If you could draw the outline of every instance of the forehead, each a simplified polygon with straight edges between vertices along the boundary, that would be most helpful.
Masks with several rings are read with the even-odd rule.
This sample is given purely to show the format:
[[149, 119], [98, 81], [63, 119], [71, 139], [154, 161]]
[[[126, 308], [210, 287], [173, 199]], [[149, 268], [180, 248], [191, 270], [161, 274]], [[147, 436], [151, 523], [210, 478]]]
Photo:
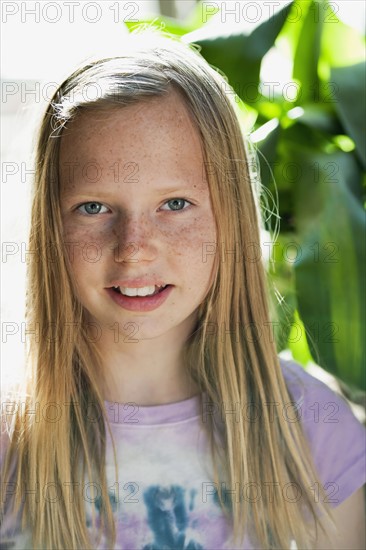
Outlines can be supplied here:
[[151, 98], [126, 107], [101, 110], [85, 110], [67, 125], [61, 138], [59, 171], [62, 188], [70, 192], [80, 185], [87, 185], [90, 190], [94, 184], [90, 175], [93, 171], [102, 175], [95, 184], [112, 185], [112, 181], [116, 182], [115, 175], [118, 171], [117, 184], [124, 185], [124, 175], [131, 173], [133, 166], [138, 172], [138, 181], [149, 184], [172, 180], [184, 181], [206, 187], [204, 159], [200, 135], [184, 102], [178, 93], [171, 92], [164, 96]]
[[88, 110], [81, 111], [74, 120], [67, 123], [62, 135], [60, 147], [60, 159], [70, 155], [87, 153], [91, 149], [107, 149], [111, 151], [115, 150], [115, 145], [132, 150], [142, 144], [153, 142], [157, 147], [170, 142], [171, 146], [174, 142], [178, 150], [183, 144], [193, 143], [197, 149], [201, 149], [201, 142], [199, 134], [186, 105], [180, 95], [173, 91], [161, 97], [155, 97], [140, 101], [130, 106]]

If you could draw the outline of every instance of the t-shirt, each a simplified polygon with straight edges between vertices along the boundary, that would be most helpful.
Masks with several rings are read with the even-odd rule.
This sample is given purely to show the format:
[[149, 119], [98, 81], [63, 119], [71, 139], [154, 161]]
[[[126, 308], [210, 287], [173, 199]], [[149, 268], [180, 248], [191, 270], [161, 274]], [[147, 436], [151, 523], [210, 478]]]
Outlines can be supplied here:
[[[231, 528], [217, 501], [217, 488], [213, 482], [212, 463], [205, 423], [213, 408], [205, 408], [203, 394], [180, 402], [154, 406], [139, 406], [132, 404], [105, 403], [115, 442], [118, 462], [118, 482], [115, 477], [114, 462], [110, 439], [108, 434], [106, 463], [107, 467], [108, 490], [116, 522], [117, 538], [115, 549], [124, 550], [225, 550], [258, 548], [254, 540], [250, 540], [248, 534], [240, 546], [234, 546], [231, 537]], [[365, 429], [354, 415], [346, 401], [308, 373], [297, 362], [281, 360], [281, 368], [292, 399], [290, 403], [273, 404], [288, 422], [302, 422], [319, 477], [332, 507], [338, 506], [365, 483]], [[1, 549], [22, 550], [31, 548], [29, 532], [20, 532], [19, 518], [4, 516], [0, 531]], [[98, 513], [100, 502], [98, 486], [86, 482], [83, 487], [87, 513], [87, 523], [91, 524], [92, 508]], [[222, 408], [219, 414], [235, 414], [239, 421], [248, 421], [248, 409], [239, 406]], [[297, 487], [279, 486], [284, 498], [295, 499], [302, 498]], [[245, 497], [252, 498], [253, 485], [248, 492], [246, 487], [233, 489]], [[257, 496], [269, 488], [264, 482], [256, 481]], [[314, 484], [309, 490], [316, 500], [319, 496], [319, 488]], [[103, 539], [98, 549], [107, 549], [107, 542]]]

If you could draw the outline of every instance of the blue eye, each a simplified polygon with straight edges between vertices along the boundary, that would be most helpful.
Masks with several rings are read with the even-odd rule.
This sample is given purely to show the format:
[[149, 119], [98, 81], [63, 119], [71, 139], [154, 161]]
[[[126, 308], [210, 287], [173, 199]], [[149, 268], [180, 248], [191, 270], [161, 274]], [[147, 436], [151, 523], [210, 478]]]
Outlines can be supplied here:
[[184, 199], [179, 198], [175, 198], [166, 202], [164, 206], [167, 205], [169, 205], [169, 209], [172, 211], [177, 211], [184, 210], [184, 203], [190, 204], [192, 203], [190, 203]]
[[[78, 210], [80, 210], [84, 213], [94, 215], [92, 214], [97, 214], [101, 213], [101, 209], [104, 208], [107, 210], [105, 206], [104, 207], [101, 203], [95, 202], [88, 202], [83, 204], [78, 207]], [[85, 210], [84, 212], [80, 209], [84, 208]]]

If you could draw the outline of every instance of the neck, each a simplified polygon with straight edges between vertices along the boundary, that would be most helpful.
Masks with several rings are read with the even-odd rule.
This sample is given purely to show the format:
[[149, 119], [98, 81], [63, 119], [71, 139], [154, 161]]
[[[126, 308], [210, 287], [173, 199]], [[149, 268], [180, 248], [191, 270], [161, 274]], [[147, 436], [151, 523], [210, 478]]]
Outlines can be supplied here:
[[109, 401], [123, 403], [132, 402], [141, 406], [150, 406], [177, 402], [190, 398], [199, 393], [199, 389], [188, 373], [183, 357], [183, 349], [187, 335], [180, 330], [154, 338], [128, 342], [125, 337], [120, 343], [115, 343], [113, 338], [107, 337], [108, 333], [98, 343], [98, 350], [102, 359], [103, 387], [104, 398]]

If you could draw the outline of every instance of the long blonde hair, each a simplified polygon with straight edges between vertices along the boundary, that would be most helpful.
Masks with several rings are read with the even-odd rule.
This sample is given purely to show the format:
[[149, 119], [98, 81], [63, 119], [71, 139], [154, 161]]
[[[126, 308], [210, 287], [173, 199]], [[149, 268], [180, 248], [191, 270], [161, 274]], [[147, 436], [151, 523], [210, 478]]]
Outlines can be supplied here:
[[[306, 520], [328, 511], [327, 506], [316, 507], [308, 493], [309, 488], [317, 479], [307, 444], [299, 423], [290, 424], [280, 415], [272, 416], [267, 403], [289, 403], [291, 399], [283, 378], [276, 349], [270, 330], [268, 281], [261, 259], [248, 257], [249, 245], [260, 251], [260, 231], [259, 190], [250, 178], [246, 147], [225, 79], [205, 62], [196, 49], [170, 37], [145, 34], [130, 39], [131, 46], [124, 56], [92, 61], [76, 71], [63, 82], [50, 102], [43, 118], [38, 138], [29, 248], [39, 252], [38, 257], [33, 254], [28, 268], [27, 325], [41, 332], [30, 343], [24, 405], [17, 410], [11, 430], [11, 438], [2, 476], [36, 490], [36, 498], [26, 500], [22, 509], [23, 526], [31, 526], [34, 548], [90, 548], [101, 539], [91, 541], [86, 525], [85, 508], [81, 494], [76, 491], [73, 503], [69, 497], [70, 483], [77, 483], [86, 475], [101, 488], [102, 503], [99, 536], [106, 531], [110, 547], [114, 547], [116, 536], [113, 514], [108, 496], [105, 465], [107, 419], [99, 386], [100, 360], [96, 347], [87, 335], [85, 311], [77, 299], [63, 239], [59, 200], [59, 181], [58, 170], [60, 139], [65, 125], [82, 111], [93, 109], [120, 109], [139, 101], [166, 95], [173, 88], [180, 93], [200, 134], [212, 204], [218, 230], [217, 243], [208, 243], [205, 252], [215, 253], [216, 268], [213, 284], [198, 313], [199, 321], [184, 351], [189, 372], [211, 404], [242, 405], [255, 404], [261, 412], [254, 422], [236, 422], [231, 415], [225, 415], [219, 427], [218, 415], [208, 416], [207, 428], [211, 444], [215, 477], [223, 510], [232, 520], [235, 540], [240, 540], [250, 525], [262, 548], [288, 548], [292, 538], [303, 548], [311, 547]], [[260, 480], [295, 483], [302, 491], [301, 503], [263, 495], [249, 503], [247, 498], [227, 503], [227, 495], [220, 489], [222, 480], [233, 486], [243, 487]], [[53, 423], [29, 413], [37, 406], [41, 410], [51, 403], [62, 406], [62, 415]], [[98, 422], [87, 422], [87, 405], [95, 402], [104, 413]], [[56, 483], [60, 492], [57, 499], [45, 499], [42, 491], [50, 482]], [[85, 89], [92, 84], [98, 96], [89, 100]], [[21, 494], [15, 493], [14, 510], [18, 511], [22, 504]]]

